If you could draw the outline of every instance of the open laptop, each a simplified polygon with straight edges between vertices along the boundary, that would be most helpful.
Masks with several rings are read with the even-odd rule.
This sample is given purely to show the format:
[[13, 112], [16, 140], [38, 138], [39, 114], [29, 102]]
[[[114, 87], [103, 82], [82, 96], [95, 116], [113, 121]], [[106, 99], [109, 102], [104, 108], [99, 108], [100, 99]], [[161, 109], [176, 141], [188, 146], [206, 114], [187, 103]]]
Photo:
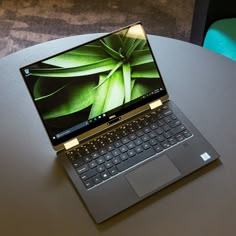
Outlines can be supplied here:
[[95, 221], [99, 223], [105, 220], [189, 174], [219, 157], [218, 153], [214, 149], [169, 98], [168, 94], [146, 35], [141, 23], [136, 23], [106, 35], [84, 44], [24, 67], [20, 69], [23, 77], [53, 146], [57, 153], [59, 159]]

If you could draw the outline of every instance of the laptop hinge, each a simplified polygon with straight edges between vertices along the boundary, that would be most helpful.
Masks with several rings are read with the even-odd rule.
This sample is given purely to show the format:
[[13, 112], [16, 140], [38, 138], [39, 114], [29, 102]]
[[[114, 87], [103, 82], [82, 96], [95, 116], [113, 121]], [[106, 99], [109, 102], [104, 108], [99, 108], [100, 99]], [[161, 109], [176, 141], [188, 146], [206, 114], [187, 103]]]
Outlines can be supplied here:
[[67, 150], [74, 147], [79, 144], [79, 142], [77, 138], [75, 138], [65, 143], [64, 144], [65, 149]]
[[162, 101], [159, 99], [149, 104], [149, 106], [151, 110], [156, 108], [162, 105]]

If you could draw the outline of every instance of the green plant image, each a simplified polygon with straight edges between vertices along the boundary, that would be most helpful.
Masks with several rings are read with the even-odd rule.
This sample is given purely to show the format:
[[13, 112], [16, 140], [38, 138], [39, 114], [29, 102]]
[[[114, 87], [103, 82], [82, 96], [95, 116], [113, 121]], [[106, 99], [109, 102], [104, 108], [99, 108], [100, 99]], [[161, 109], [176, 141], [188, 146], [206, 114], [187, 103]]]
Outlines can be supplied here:
[[159, 76], [158, 72], [151, 53], [148, 47], [142, 27], [139, 24], [129, 28], [82, 46], [66, 52], [44, 61], [40, 63], [40, 66], [29, 68], [30, 78], [34, 78], [34, 82], [32, 86], [32, 94], [37, 105], [43, 107], [42, 112], [42, 116], [44, 120], [54, 119], [70, 115], [85, 110], [87, 111], [87, 119], [91, 119], [99, 115], [131, 101], [155, 89], [155, 84]]

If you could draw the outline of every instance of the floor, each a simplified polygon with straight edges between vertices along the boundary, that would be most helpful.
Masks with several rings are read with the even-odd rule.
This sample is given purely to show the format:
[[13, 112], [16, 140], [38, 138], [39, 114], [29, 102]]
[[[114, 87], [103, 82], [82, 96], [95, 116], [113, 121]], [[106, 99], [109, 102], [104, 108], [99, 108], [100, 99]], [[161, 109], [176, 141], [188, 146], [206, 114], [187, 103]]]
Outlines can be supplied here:
[[147, 33], [174, 38], [186, 41], [189, 40], [193, 10], [194, 0], [141, 0], [104, 0], [100, 1], [92, 0], [46, 0], [0, 0], [0, 57], [4, 56], [24, 48], [43, 42], [50, 40], [69, 36], [97, 32], [107, 32], [137, 21], [142, 21]]

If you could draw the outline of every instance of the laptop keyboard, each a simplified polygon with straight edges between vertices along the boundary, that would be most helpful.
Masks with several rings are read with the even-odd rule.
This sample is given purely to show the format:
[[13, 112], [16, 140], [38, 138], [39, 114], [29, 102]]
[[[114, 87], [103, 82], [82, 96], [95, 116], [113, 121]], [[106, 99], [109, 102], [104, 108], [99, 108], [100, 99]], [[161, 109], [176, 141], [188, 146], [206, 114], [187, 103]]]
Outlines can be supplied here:
[[129, 168], [149, 158], [155, 154], [161, 152], [193, 135], [178, 118], [168, 106], [164, 105], [158, 110], [151, 110], [144, 115], [128, 122], [111, 131], [100, 136], [87, 143], [67, 152], [67, 154], [77, 172], [87, 189], [89, 189], [107, 180]]

